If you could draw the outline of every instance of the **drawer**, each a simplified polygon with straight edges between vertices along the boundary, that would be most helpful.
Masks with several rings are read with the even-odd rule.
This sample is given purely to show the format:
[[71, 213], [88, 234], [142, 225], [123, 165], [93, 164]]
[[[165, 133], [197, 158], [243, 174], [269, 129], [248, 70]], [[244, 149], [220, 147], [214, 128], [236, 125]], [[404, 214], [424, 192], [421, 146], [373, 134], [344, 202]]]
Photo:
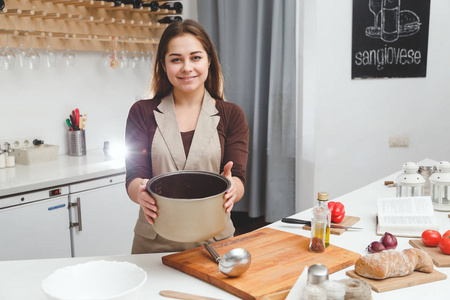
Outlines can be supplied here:
[[72, 195], [74, 193], [83, 191], [102, 187], [117, 184], [126, 182], [125, 181], [125, 173], [124, 173], [116, 175], [110, 176], [109, 176], [93, 180], [90, 180], [69, 185], [69, 191]]

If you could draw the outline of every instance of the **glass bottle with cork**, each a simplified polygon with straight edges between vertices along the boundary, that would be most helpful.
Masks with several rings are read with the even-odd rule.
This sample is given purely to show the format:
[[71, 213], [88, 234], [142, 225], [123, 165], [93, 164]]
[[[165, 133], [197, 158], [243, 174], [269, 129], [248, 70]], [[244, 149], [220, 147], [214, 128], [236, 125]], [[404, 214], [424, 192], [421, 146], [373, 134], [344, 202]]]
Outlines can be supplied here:
[[328, 207], [329, 194], [326, 192], [319, 192], [317, 198], [317, 204], [315, 209], [319, 212], [324, 215], [326, 219], [325, 240], [325, 247], [329, 246], [330, 231], [331, 219], [331, 212], [329, 208]]

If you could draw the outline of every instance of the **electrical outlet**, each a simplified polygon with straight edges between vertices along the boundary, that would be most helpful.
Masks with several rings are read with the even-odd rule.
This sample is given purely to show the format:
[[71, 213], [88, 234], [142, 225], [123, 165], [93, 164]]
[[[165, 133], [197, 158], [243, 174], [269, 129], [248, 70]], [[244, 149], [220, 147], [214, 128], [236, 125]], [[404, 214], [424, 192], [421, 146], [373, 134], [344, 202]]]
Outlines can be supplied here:
[[409, 147], [409, 137], [407, 136], [391, 136], [393, 137], [389, 137], [389, 146], [390, 148], [397, 147], [405, 148]]

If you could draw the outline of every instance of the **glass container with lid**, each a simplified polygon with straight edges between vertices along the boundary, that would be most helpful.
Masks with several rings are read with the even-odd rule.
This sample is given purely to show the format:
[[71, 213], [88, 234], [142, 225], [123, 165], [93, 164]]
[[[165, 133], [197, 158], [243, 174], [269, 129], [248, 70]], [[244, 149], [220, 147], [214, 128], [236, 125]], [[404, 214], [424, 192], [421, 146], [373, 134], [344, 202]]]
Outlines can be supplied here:
[[403, 173], [399, 175], [396, 179], [396, 183], [397, 187], [396, 194], [397, 197], [406, 197], [423, 196], [425, 179], [418, 173], [419, 167], [416, 163], [412, 162], [408, 162], [403, 165]]
[[440, 161], [437, 167], [437, 172], [433, 173], [429, 178], [430, 182], [431, 197], [434, 209], [440, 211], [450, 211], [450, 163], [447, 161]]

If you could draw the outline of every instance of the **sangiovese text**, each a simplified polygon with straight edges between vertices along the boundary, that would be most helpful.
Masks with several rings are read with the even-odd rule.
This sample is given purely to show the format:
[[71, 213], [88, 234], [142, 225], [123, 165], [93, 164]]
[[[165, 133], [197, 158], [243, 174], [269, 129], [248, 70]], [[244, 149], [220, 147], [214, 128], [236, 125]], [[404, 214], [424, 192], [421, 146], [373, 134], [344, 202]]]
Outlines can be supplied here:
[[382, 70], [385, 65], [399, 65], [414, 64], [418, 65], [421, 61], [421, 52], [416, 50], [401, 48], [389, 47], [388, 48], [386, 44], [384, 48], [362, 51], [355, 53], [355, 64], [359, 66], [368, 66], [372, 65], [377, 67], [378, 70]]

